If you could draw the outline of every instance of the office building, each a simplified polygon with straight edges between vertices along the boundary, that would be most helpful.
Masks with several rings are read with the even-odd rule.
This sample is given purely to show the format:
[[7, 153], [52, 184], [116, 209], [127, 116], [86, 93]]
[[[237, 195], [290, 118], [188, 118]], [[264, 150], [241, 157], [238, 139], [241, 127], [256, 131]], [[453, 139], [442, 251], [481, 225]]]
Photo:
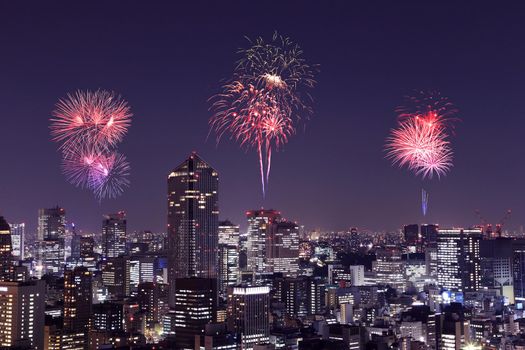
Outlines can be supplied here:
[[178, 349], [193, 349], [196, 336], [203, 336], [207, 324], [212, 323], [216, 319], [217, 307], [217, 280], [210, 278], [201, 278], [194, 277], [188, 278], [177, 279], [176, 283], [174, 313], [175, 311], [175, 327], [176, 341]]
[[482, 233], [480, 229], [458, 229], [439, 229], [437, 241], [437, 280], [440, 287], [450, 291], [462, 293], [466, 292], [477, 291], [481, 286], [480, 244], [482, 237]]
[[25, 223], [12, 223], [8, 225], [10, 225], [11, 231], [12, 257], [13, 255], [14, 260], [24, 260], [25, 256], [24, 254], [25, 246], [24, 247], [25, 241]]
[[92, 307], [92, 274], [84, 267], [77, 267], [72, 270], [66, 270], [64, 274], [64, 329], [70, 331], [82, 331], [87, 336], [89, 329]]
[[103, 257], [108, 258], [112, 258], [127, 254], [126, 253], [126, 240], [127, 222], [124, 210], [117, 213], [106, 215], [103, 221], [102, 229], [103, 247]]
[[57, 207], [46, 209], [39, 209], [38, 214], [38, 228], [37, 232], [38, 242], [38, 258], [40, 274], [51, 274], [59, 276], [63, 274], [65, 259], [65, 250], [66, 214], [64, 208]]
[[247, 259], [247, 269], [256, 274], [263, 273], [267, 271], [266, 253], [267, 243], [266, 241], [268, 226], [272, 223], [280, 221], [281, 217], [280, 212], [273, 210], [266, 210], [262, 209], [260, 210], [251, 210], [246, 213], [248, 224]]
[[296, 223], [281, 221], [276, 222], [274, 221], [269, 224], [267, 228], [266, 247], [266, 272], [275, 273], [281, 273], [287, 276], [297, 276], [299, 267], [299, 227]]
[[10, 226], [4, 218], [5, 217], [0, 216], [0, 281], [9, 281], [13, 279], [13, 272], [12, 257], [11, 253], [12, 249], [11, 238], [11, 231]]
[[228, 330], [236, 335], [238, 345], [239, 343], [242, 349], [252, 349], [259, 344], [265, 344], [269, 342], [270, 325], [269, 324], [269, 297], [270, 289], [266, 286], [241, 286], [237, 287], [231, 287], [228, 293]]
[[45, 282], [41, 280], [37, 280], [29, 282], [0, 282], [0, 347], [14, 348], [18, 347], [39, 350], [44, 349], [44, 319], [45, 295], [46, 291]]
[[168, 236], [169, 248], [168, 265], [169, 269], [168, 278], [170, 285], [170, 305], [174, 307], [175, 299], [174, 293], [176, 281], [181, 278], [197, 277], [202, 278], [217, 278], [218, 266], [218, 185], [219, 181], [217, 171], [199, 157], [196, 153], [192, 153], [189, 157], [172, 171], [168, 176]]

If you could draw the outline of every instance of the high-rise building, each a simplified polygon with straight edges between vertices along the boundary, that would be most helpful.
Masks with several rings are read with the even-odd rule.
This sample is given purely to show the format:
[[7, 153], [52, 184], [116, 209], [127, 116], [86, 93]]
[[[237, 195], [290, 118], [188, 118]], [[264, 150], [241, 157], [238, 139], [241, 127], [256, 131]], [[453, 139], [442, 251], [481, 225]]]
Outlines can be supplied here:
[[217, 171], [199, 157], [196, 153], [192, 153], [189, 157], [171, 172], [168, 176], [168, 230], [169, 252], [169, 273], [168, 277], [171, 291], [170, 296], [170, 305], [174, 307], [175, 297], [174, 293], [176, 289], [175, 284], [177, 279], [193, 277], [208, 278], [217, 278], [218, 264], [218, 217], [219, 213], [218, 200], [218, 187], [219, 181]]
[[158, 306], [159, 298], [157, 286], [151, 282], [146, 282], [138, 285], [137, 298], [141, 311], [145, 314], [146, 324], [147, 327], [151, 327], [157, 323], [159, 319], [159, 308]]
[[437, 259], [438, 285], [443, 288], [453, 292], [464, 292], [477, 291], [481, 286], [480, 244], [482, 237], [482, 233], [480, 229], [466, 229], [458, 228], [456, 229], [439, 229], [437, 240]]
[[12, 257], [11, 253], [12, 249], [11, 240], [11, 232], [10, 227], [4, 217], [0, 216], [0, 281], [9, 281], [13, 279], [13, 272]]
[[240, 236], [239, 229], [239, 225], [234, 225], [230, 220], [220, 221], [218, 227], [218, 244], [224, 244], [228, 245], [239, 246]]
[[11, 232], [12, 254], [15, 260], [24, 260], [24, 252], [25, 246], [24, 248], [25, 240], [25, 223], [10, 223]]
[[38, 214], [38, 223], [37, 236], [38, 240], [51, 239], [63, 239], [65, 236], [65, 224], [66, 226], [65, 210], [58, 206], [57, 207], [45, 209], [39, 209]]
[[38, 238], [38, 259], [42, 274], [46, 274], [62, 275], [65, 262], [65, 250], [66, 214], [64, 208], [57, 207], [46, 209], [39, 209], [38, 214], [38, 228], [37, 232]]
[[0, 282], [0, 347], [11, 348], [25, 348], [39, 350], [44, 349], [44, 330], [45, 284], [44, 280], [36, 280], [28, 282]]
[[308, 313], [309, 280], [309, 278], [305, 276], [298, 277], [278, 277], [274, 279], [274, 287], [276, 300], [284, 304], [286, 313], [288, 315], [296, 318], [306, 316]]
[[403, 233], [406, 246], [415, 246], [418, 244], [419, 240], [419, 225], [417, 224], [408, 224], [410, 225], [405, 225], [403, 229]]
[[399, 291], [404, 292], [406, 288], [406, 283], [404, 273], [405, 272], [404, 265], [405, 265], [401, 258], [401, 250], [396, 246], [387, 246], [376, 251], [376, 261], [374, 261], [372, 266], [378, 283], [391, 286]]
[[239, 262], [239, 256], [238, 245], [223, 244], [219, 244], [219, 293], [222, 299], [226, 299], [227, 292], [227, 288], [234, 285], [238, 284], [240, 279]]
[[362, 286], [365, 284], [364, 269], [364, 265], [350, 265], [349, 268], [351, 276], [351, 285], [354, 286]]
[[110, 295], [117, 298], [131, 295], [130, 294], [130, 275], [129, 262], [128, 258], [124, 256], [119, 256], [121, 257], [108, 258], [103, 264], [101, 268], [102, 274], [102, 280], [105, 287], [107, 287]]
[[354, 227], [355, 228], [351, 228], [350, 233], [350, 249], [352, 252], [356, 252], [358, 251], [360, 247], [360, 243], [358, 229]]
[[239, 287], [231, 287], [228, 293], [228, 330], [236, 335], [237, 341], [241, 346], [242, 349], [253, 349], [256, 344], [265, 344], [269, 342], [270, 325], [269, 324], [269, 295], [270, 289], [266, 286], [241, 286]]
[[86, 267], [77, 267], [72, 270], [66, 270], [64, 274], [64, 329], [71, 331], [83, 331], [87, 338], [91, 316], [92, 306], [92, 274]]
[[277, 273], [282, 273], [287, 276], [297, 276], [299, 268], [299, 227], [296, 223], [290, 222], [280, 221], [278, 222], [273, 222], [268, 225], [266, 241], [266, 272]]
[[247, 262], [247, 269], [254, 273], [262, 273], [266, 272], [266, 247], [267, 249], [266, 240], [268, 227], [271, 223], [280, 221], [281, 217], [280, 212], [273, 210], [266, 210], [263, 209], [259, 210], [255, 210], [247, 211], [246, 214], [248, 222]]
[[240, 270], [239, 254], [241, 249], [240, 242], [239, 225], [236, 225], [228, 220], [219, 222], [218, 231], [218, 241], [219, 273], [218, 277], [219, 283], [219, 294], [221, 298], [225, 300], [227, 295], [227, 288], [240, 282]]
[[187, 278], [177, 279], [176, 283], [174, 312], [175, 310], [175, 329], [177, 349], [194, 349], [195, 336], [204, 336], [205, 326], [215, 320], [217, 311], [216, 294], [217, 296], [217, 283], [215, 278], [200, 278], [195, 277]]
[[102, 229], [103, 241], [103, 256], [106, 258], [111, 258], [126, 254], [126, 238], [127, 222], [124, 210], [114, 214], [109, 214], [104, 217]]

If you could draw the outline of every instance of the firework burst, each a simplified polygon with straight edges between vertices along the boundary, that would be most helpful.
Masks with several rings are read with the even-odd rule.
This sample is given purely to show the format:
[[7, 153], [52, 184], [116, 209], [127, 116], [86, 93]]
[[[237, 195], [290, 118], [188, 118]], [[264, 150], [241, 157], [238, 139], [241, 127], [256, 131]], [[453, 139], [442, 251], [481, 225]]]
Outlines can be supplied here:
[[128, 176], [130, 167], [124, 156], [113, 151], [117, 144], [124, 137], [131, 122], [131, 112], [127, 102], [111, 92], [99, 90], [94, 92], [88, 91], [78, 91], [73, 94], [68, 94], [66, 98], [59, 101], [51, 119], [51, 133], [53, 141], [57, 142], [62, 153], [62, 171], [69, 182], [78, 187], [91, 189], [99, 200], [105, 198], [114, 198], [121, 194], [129, 184]]
[[387, 158], [391, 159], [394, 165], [402, 167], [406, 167], [424, 178], [432, 178], [434, 174], [439, 177], [446, 174], [450, 169], [452, 165], [452, 152], [443, 129], [439, 127], [435, 124], [429, 123], [419, 118], [414, 118], [406, 120], [399, 125], [397, 129], [392, 130], [386, 144]]
[[68, 94], [66, 98], [58, 101], [51, 122], [51, 132], [53, 140], [61, 144], [60, 148], [65, 154], [78, 145], [87, 143], [99, 149], [108, 149], [115, 146], [124, 137], [131, 122], [131, 113], [128, 103], [112, 92], [98, 90], [94, 92], [88, 91], [78, 91], [73, 94]]
[[275, 34], [269, 43], [260, 38], [250, 42], [251, 46], [240, 51], [242, 57], [238, 62], [231, 80], [222, 86], [221, 92], [212, 97], [210, 125], [217, 135], [217, 142], [227, 133], [242, 146], [256, 149], [258, 155], [263, 195], [265, 195], [270, 173], [272, 154], [272, 150], [277, 149], [288, 142], [288, 138], [295, 132], [295, 122], [303, 118], [307, 119], [312, 112], [310, 105], [311, 97], [308, 91], [315, 86], [314, 73], [315, 69], [307, 64], [301, 49], [289, 39]]
[[387, 158], [391, 159], [394, 165], [407, 168], [423, 178], [432, 178], [435, 174], [438, 178], [447, 174], [453, 165], [452, 160], [452, 152], [450, 144], [448, 131], [452, 126], [457, 110], [448, 99], [435, 92], [426, 93], [421, 91], [416, 97], [406, 97], [407, 104], [396, 109], [399, 119], [398, 127], [392, 130], [386, 144]]

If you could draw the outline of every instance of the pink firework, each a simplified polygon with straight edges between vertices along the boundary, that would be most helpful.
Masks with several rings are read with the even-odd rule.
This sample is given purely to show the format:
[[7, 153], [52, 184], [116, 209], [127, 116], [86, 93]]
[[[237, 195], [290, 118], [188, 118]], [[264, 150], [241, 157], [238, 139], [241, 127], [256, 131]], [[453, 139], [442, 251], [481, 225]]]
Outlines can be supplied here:
[[93, 178], [92, 189], [99, 200], [103, 198], [115, 198], [120, 195], [121, 195], [125, 188], [129, 186], [129, 182], [128, 177], [130, 168], [125, 156], [117, 153], [111, 153], [102, 157], [101, 157], [94, 167], [93, 172]]
[[128, 176], [130, 167], [124, 156], [120, 154], [112, 152], [103, 152], [89, 148], [75, 148], [64, 155], [62, 165], [63, 172], [69, 182], [78, 187], [87, 188], [93, 191], [96, 197], [100, 200], [103, 198], [112, 198], [116, 197], [122, 193], [125, 187], [129, 186]]
[[405, 98], [406, 104], [395, 109], [398, 114], [399, 122], [397, 129], [392, 130], [386, 145], [387, 157], [401, 167], [405, 166], [424, 178], [431, 178], [435, 175], [440, 177], [446, 174], [452, 166], [452, 152], [449, 140], [449, 130], [453, 127], [452, 122], [456, 120], [457, 109], [449, 100], [438, 92], [430, 92], [420, 91], [414, 96]]
[[391, 159], [394, 165], [404, 166], [425, 178], [432, 178], [434, 174], [440, 177], [446, 174], [452, 166], [452, 153], [443, 128], [436, 124], [420, 118], [412, 118], [401, 122], [397, 129], [392, 130], [386, 144], [387, 158]]
[[224, 134], [228, 134], [242, 146], [253, 147], [258, 153], [263, 195], [264, 197], [268, 184], [273, 150], [287, 143], [289, 136], [295, 132], [295, 122], [301, 119], [307, 119], [312, 110], [308, 103], [312, 101], [308, 90], [315, 86], [314, 73], [315, 69], [307, 64], [301, 49], [289, 39], [275, 34], [270, 42], [266, 42], [261, 38], [255, 39], [249, 48], [239, 51], [243, 56], [238, 62], [233, 75], [233, 79], [222, 86], [222, 91], [211, 98], [213, 115], [210, 120], [211, 128], [215, 130], [218, 142]]
[[73, 94], [68, 94], [66, 98], [58, 101], [51, 122], [51, 133], [54, 141], [61, 143], [60, 148], [65, 154], [80, 144], [88, 144], [99, 149], [107, 149], [114, 146], [123, 139], [131, 122], [131, 115], [130, 108], [125, 100], [111, 92], [100, 90], [93, 92], [80, 90]]

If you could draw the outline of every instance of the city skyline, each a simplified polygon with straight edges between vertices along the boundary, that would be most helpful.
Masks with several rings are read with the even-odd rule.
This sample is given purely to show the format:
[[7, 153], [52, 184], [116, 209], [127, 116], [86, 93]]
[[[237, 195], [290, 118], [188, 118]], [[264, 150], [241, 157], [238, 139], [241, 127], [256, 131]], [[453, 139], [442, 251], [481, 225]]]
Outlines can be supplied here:
[[[0, 15], [2, 31], [13, 33], [6, 40], [8, 51], [0, 60], [7, 69], [0, 84], [4, 109], [2, 120], [7, 132], [0, 139], [1, 156], [11, 170], [3, 173], [0, 185], [0, 213], [11, 222], [25, 222], [28, 234], [36, 231], [38, 209], [59, 205], [68, 211], [68, 220], [85, 232], [100, 232], [102, 215], [125, 209], [130, 231], [149, 229], [158, 232], [165, 231], [165, 174], [194, 150], [221, 173], [220, 217], [245, 226], [244, 212], [253, 208], [280, 209], [291, 219], [312, 228], [346, 230], [353, 226], [377, 230], [396, 230], [411, 222], [438, 222], [442, 227], [471, 226], [480, 222], [474, 211], [478, 209], [494, 225], [510, 207], [514, 214], [507, 224], [510, 229], [519, 229], [525, 208], [520, 201], [520, 131], [524, 125], [520, 113], [520, 55], [524, 50], [517, 28], [505, 23], [519, 23], [518, 10], [477, 8], [475, 12], [466, 4], [416, 5], [324, 5], [287, 3], [269, 17], [251, 17], [248, 5], [231, 4], [221, 5], [210, 4], [197, 15], [197, 5], [161, 5], [149, 8], [132, 5], [122, 8], [110, 4], [101, 12], [101, 5], [91, 4], [78, 13], [68, 6], [45, 7], [4, 4]], [[262, 199], [255, 153], [243, 151], [227, 140], [217, 145], [211, 136], [207, 141], [209, 113], [207, 99], [218, 90], [218, 82], [232, 71], [236, 50], [246, 44], [244, 35], [269, 37], [276, 30], [297, 40], [310, 60], [321, 65], [314, 97], [314, 115], [288, 144], [274, 156], [267, 198]], [[121, 146], [132, 166], [131, 186], [120, 198], [99, 203], [92, 195], [68, 184], [60, 173], [60, 157], [50, 139], [48, 121], [57, 99], [76, 89], [113, 89], [127, 99], [135, 116], [129, 132]], [[415, 89], [438, 89], [451, 98], [459, 108], [461, 121], [456, 126], [454, 145], [455, 164], [447, 178], [422, 181], [406, 171], [393, 167], [384, 157], [384, 140], [396, 125], [394, 109]], [[424, 219], [420, 212], [420, 195], [422, 186], [430, 195], [428, 214]], [[221, 19], [227, 12], [238, 20], [233, 23], [222, 23]], [[42, 24], [37, 35], [24, 23]], [[271, 9], [268, 5], [255, 5], [261, 14]], [[112, 35], [100, 35], [110, 27]], [[122, 24], [113, 28], [115, 18]], [[505, 122], [497, 122], [503, 115]]]

